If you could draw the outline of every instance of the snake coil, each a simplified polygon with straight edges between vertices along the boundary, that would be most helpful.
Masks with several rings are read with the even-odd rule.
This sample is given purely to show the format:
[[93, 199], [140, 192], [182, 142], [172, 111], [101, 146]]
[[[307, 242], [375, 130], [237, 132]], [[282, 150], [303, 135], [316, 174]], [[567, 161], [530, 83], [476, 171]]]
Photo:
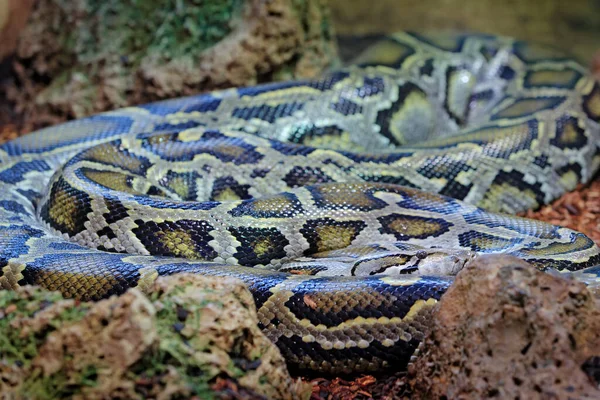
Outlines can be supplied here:
[[248, 285], [255, 298], [262, 330], [277, 344], [291, 366], [325, 372], [369, 371], [405, 364], [426, 332], [428, 313], [453, 280], [449, 277], [481, 252], [514, 254], [542, 269], [578, 271], [597, 278], [600, 250], [586, 235], [564, 228], [507, 215], [545, 204], [591, 178], [600, 164], [600, 86], [581, 65], [555, 51], [507, 38], [478, 35], [434, 36], [398, 33], [370, 47], [354, 65], [313, 80], [277, 83], [229, 90], [117, 110], [46, 129], [0, 145], [0, 283], [6, 290], [25, 284], [37, 284], [81, 299], [101, 299], [136, 285], [144, 289], [157, 277], [184, 271], [238, 277]]

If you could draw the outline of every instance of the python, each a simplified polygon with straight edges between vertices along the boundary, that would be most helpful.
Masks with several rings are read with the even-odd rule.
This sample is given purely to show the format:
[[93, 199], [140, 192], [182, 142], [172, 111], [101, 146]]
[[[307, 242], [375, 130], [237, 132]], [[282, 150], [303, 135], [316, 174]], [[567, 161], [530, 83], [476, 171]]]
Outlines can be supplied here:
[[0, 146], [0, 283], [5, 290], [32, 283], [82, 299], [101, 299], [135, 286], [145, 289], [158, 276], [184, 272], [239, 277], [254, 295], [262, 331], [278, 345], [291, 367], [334, 373], [370, 371], [405, 365], [427, 331], [427, 321], [433, 306], [452, 282], [451, 276], [481, 253], [513, 254], [544, 270], [578, 271], [595, 280], [600, 272], [600, 249], [586, 236], [572, 230], [509, 215], [545, 204], [593, 177], [600, 164], [600, 85], [576, 62], [552, 50], [508, 38], [482, 35], [429, 36], [399, 32], [371, 46], [354, 64], [314, 80], [286, 82], [232, 89], [122, 109], [66, 123], [24, 136]]

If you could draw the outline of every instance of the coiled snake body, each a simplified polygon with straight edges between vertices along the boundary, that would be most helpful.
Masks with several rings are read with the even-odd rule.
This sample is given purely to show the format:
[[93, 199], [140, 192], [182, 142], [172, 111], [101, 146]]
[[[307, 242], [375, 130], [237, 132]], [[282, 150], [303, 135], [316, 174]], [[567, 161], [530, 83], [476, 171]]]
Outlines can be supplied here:
[[229, 90], [124, 109], [75, 121], [21, 137], [0, 147], [0, 282], [5, 289], [33, 283], [84, 299], [100, 299], [133, 286], [147, 287], [157, 276], [187, 271], [213, 275], [233, 275], [246, 282], [255, 297], [261, 328], [278, 345], [291, 366], [329, 372], [367, 371], [405, 364], [426, 330], [428, 312], [451, 282], [450, 276], [480, 253], [505, 253], [519, 256], [540, 268], [599, 274], [600, 250], [587, 236], [571, 230], [493, 212], [514, 213], [546, 203], [590, 178], [600, 165], [600, 86], [580, 65], [556, 52], [505, 38], [479, 35], [429, 36], [399, 33], [369, 48], [354, 66], [327, 74], [319, 80], [279, 83]]

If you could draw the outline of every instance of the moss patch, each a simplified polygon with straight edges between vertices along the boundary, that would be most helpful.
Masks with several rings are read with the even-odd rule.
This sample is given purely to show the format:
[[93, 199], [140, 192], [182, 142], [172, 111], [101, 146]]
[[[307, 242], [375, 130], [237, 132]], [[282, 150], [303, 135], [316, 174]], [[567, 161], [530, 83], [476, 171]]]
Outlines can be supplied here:
[[[67, 47], [67, 51], [77, 58], [78, 64], [99, 63], [117, 53], [123, 63], [137, 64], [149, 53], [156, 53], [170, 59], [185, 55], [193, 56], [214, 45], [230, 33], [243, 4], [243, 0], [210, 0], [194, 1], [172, 0], [149, 1], [131, 0], [85, 0], [79, 4], [80, 19], [90, 23], [79, 24], [77, 30], [61, 30], [61, 42]], [[61, 14], [68, 19], [73, 18], [73, 0], [55, 0], [55, 6], [61, 8]]]
[[[75, 301], [64, 300], [59, 293], [26, 288], [18, 292], [4, 290], [0, 291], [0, 357], [4, 366], [28, 367], [33, 359], [38, 355], [38, 349], [44, 341], [46, 336], [60, 327], [79, 321], [85, 316], [88, 306], [75, 307]], [[30, 321], [26, 330], [24, 321]], [[45, 320], [43, 324], [40, 324], [41, 319]]]
[[0, 292], [0, 392], [18, 399], [91, 398], [120, 398], [137, 399], [154, 398], [175, 399], [196, 397], [204, 399], [237, 397], [258, 398], [308, 398], [311, 387], [292, 380], [277, 349], [259, 330], [252, 296], [239, 280], [224, 278], [208, 278], [195, 275], [178, 275], [157, 280], [149, 297], [134, 288], [120, 296], [94, 303], [63, 300], [59, 294], [32, 287]]
[[39, 118], [49, 120], [77, 118], [99, 112], [131, 105], [218, 89], [280, 79], [313, 77], [328, 67], [336, 58], [326, 0], [163, 0], [38, 0], [27, 25], [20, 35], [16, 56], [15, 80], [6, 84], [7, 97], [21, 113], [29, 116], [41, 114]]

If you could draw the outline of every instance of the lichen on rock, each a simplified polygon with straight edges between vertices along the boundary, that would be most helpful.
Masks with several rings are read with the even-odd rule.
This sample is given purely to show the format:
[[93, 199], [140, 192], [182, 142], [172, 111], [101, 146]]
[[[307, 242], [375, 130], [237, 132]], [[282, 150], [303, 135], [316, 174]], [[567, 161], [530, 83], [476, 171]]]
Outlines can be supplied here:
[[495, 398], [528, 399], [571, 398], [575, 399], [600, 398], [600, 391], [590, 373], [600, 355], [600, 310], [594, 297], [582, 282], [539, 271], [524, 261], [514, 257], [501, 255], [486, 255], [478, 258], [459, 273], [454, 284], [442, 298], [434, 313], [432, 331], [419, 348], [416, 358], [409, 367], [414, 398], [449, 398], [472, 399]]
[[171, 399], [180, 398], [231, 398], [234, 390], [237, 397], [280, 399], [308, 398], [311, 387], [291, 379], [278, 349], [259, 330], [252, 296], [240, 281], [230, 278], [212, 278], [189, 274], [158, 278], [148, 296], [137, 289], [131, 289], [124, 294], [95, 303], [79, 302], [62, 298], [60, 294], [32, 287], [0, 292], [0, 381], [0, 392], [15, 398], [51, 399], [68, 397], [82, 399], [107, 398]]
[[80, 117], [97, 112], [160, 99], [181, 96], [219, 88], [247, 85], [270, 80], [312, 77], [336, 61], [336, 54], [326, 0], [185, 0], [177, 1], [155, 0], [148, 1], [94, 0], [39, 0], [35, 4], [30, 20], [20, 36], [16, 53], [16, 65], [24, 65], [18, 84], [7, 87], [8, 96], [24, 112], [49, 113], [64, 117]]

